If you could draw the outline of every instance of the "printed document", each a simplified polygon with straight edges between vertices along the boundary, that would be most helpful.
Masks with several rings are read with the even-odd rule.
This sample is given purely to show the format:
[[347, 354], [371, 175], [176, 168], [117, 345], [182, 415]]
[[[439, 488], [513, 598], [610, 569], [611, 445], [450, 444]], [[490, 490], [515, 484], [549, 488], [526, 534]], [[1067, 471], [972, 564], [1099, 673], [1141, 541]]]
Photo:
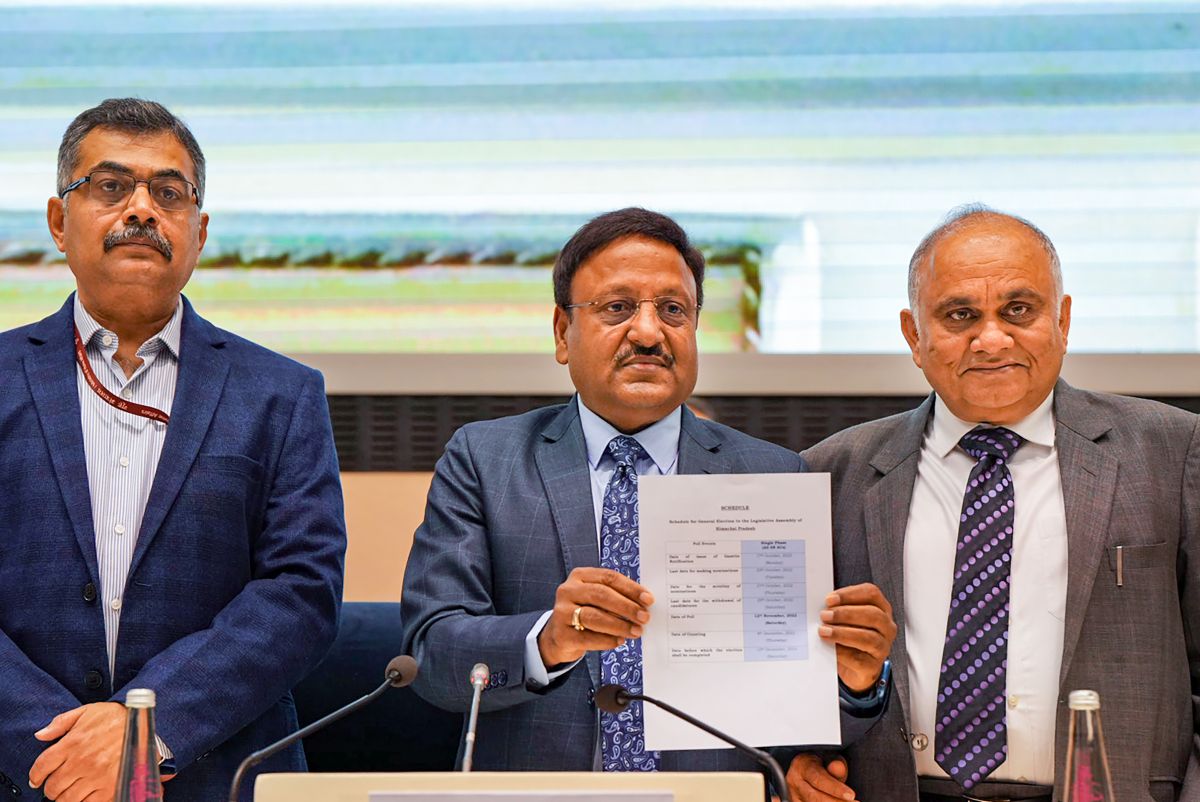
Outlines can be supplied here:
[[[798, 474], [641, 476], [638, 485], [641, 581], [656, 597], [643, 637], [644, 693], [682, 710], [750, 745], [760, 747], [841, 742], [835, 648], [818, 638], [819, 615], [833, 586], [830, 486], [829, 474]], [[724, 743], [649, 704], [644, 706], [648, 749], [726, 748]]]

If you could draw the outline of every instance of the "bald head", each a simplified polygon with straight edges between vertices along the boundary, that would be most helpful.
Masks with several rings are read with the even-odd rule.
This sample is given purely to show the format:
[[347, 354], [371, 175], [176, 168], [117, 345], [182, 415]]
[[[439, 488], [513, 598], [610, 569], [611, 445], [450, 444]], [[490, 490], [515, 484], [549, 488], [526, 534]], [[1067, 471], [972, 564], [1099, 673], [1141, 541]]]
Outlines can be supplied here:
[[1010, 215], [975, 208], [954, 217], [924, 240], [910, 264], [912, 308], [901, 311], [901, 327], [915, 362], [949, 410], [964, 421], [1008, 425], [1022, 421], [1048, 397], [1059, 375], [1066, 350], [1070, 319], [1070, 298], [1062, 293], [1057, 257], [1048, 239], [1028, 222]]
[[993, 226], [1001, 230], [1008, 228], [1016, 232], [1022, 230], [1034, 239], [1045, 253], [1048, 260], [1055, 294], [1056, 308], [1061, 302], [1064, 292], [1060, 261], [1055, 247], [1047, 235], [1035, 225], [1024, 218], [999, 211], [982, 204], [965, 204], [951, 210], [940, 224], [923, 238], [910, 259], [908, 275], [908, 297], [909, 307], [920, 322], [918, 306], [920, 285], [928, 273], [936, 270], [935, 255], [937, 247], [943, 240], [968, 228], [983, 226]]

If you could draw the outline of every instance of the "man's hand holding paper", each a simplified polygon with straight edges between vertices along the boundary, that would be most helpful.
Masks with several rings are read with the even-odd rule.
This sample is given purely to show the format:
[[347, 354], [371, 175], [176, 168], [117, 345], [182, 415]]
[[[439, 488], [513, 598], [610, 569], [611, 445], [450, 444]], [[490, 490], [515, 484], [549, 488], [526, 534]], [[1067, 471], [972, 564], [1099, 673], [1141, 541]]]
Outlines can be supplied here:
[[654, 600], [653, 594], [640, 584], [613, 570], [594, 567], [580, 567], [573, 570], [557, 589], [554, 608], [538, 638], [539, 653], [548, 668], [580, 660], [586, 652], [613, 649], [626, 639], [642, 636], [642, 628], [650, 619], [649, 608]]
[[838, 677], [846, 688], [855, 693], [865, 692], [877, 683], [897, 632], [890, 604], [876, 585], [868, 583], [837, 589], [826, 597], [826, 607], [820, 614], [821, 625], [817, 631], [821, 639], [836, 644]]

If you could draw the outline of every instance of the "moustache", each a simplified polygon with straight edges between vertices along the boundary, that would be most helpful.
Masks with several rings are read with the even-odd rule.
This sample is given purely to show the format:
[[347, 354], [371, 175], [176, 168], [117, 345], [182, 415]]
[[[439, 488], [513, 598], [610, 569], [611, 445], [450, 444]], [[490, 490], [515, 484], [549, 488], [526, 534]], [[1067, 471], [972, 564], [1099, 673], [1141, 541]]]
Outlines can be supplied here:
[[656, 357], [660, 359], [667, 368], [672, 367], [675, 362], [675, 358], [670, 354], [665, 351], [661, 345], [649, 346], [634, 346], [619, 352], [615, 358], [616, 363], [621, 367], [631, 360], [638, 357]]
[[148, 244], [160, 252], [168, 262], [172, 260], [173, 254], [173, 248], [170, 242], [155, 228], [139, 223], [130, 223], [119, 231], [109, 232], [105, 237], [103, 243], [104, 252], [107, 252], [120, 245], [130, 241], [137, 241], [141, 244]]

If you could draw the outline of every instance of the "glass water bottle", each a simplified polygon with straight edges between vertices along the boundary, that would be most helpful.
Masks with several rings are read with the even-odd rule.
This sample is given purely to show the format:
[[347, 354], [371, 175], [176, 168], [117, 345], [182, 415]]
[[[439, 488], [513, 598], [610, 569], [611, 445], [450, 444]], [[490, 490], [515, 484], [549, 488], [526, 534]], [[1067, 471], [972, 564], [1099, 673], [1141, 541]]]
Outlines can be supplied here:
[[127, 720], [123, 751], [115, 794], [113, 802], [160, 802], [163, 797], [155, 732], [155, 691], [146, 689], [132, 689], [126, 696]]
[[1070, 719], [1064, 778], [1063, 802], [1115, 802], [1101, 725], [1099, 693], [1091, 690], [1074, 690], [1069, 695]]

